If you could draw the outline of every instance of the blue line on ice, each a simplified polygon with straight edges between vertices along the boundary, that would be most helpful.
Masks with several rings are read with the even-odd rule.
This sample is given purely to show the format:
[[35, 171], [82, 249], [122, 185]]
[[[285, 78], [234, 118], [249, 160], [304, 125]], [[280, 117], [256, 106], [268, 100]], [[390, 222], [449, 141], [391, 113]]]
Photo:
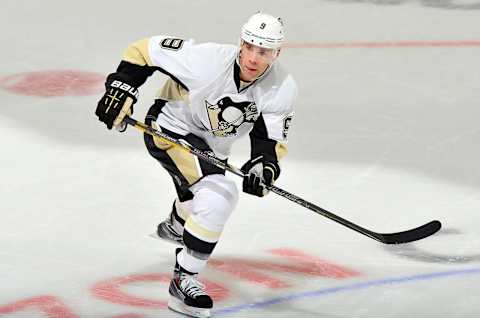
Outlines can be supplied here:
[[250, 303], [236, 306], [228, 307], [221, 309], [215, 310], [214, 315], [217, 316], [221, 316], [236, 313], [240, 311], [245, 311], [253, 309], [260, 309], [268, 306], [290, 301], [308, 298], [320, 297], [341, 292], [365, 289], [373, 287], [378, 287], [388, 285], [397, 285], [411, 282], [432, 280], [446, 277], [474, 275], [480, 274], [480, 268], [473, 268], [471, 269], [446, 271], [400, 277], [387, 278], [383, 279], [357, 283], [348, 285], [310, 291], [295, 293], [259, 302]]

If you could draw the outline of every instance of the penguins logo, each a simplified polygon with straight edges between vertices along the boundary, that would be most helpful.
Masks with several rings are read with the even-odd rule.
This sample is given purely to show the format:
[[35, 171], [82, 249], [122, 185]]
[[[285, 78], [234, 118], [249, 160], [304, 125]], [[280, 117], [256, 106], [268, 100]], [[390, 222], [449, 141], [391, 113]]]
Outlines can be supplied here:
[[205, 101], [208, 115], [210, 121], [211, 131], [215, 136], [224, 137], [235, 136], [237, 133], [238, 127], [244, 123], [254, 123], [257, 119], [259, 115], [256, 104], [248, 101], [244, 102], [235, 102], [229, 97], [224, 97], [217, 102], [217, 104], [211, 104], [207, 101]]

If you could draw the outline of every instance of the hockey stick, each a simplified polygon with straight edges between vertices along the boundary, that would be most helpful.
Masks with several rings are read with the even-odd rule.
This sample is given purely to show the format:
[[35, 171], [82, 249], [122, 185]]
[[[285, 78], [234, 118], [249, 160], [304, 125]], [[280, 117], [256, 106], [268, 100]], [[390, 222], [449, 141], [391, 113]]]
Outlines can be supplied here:
[[[379, 233], [371, 231], [336, 215], [322, 208], [299, 197], [273, 185], [268, 187], [269, 190], [306, 208], [314, 212], [330, 219], [366, 236], [385, 244], [399, 244], [406, 243], [422, 239], [432, 235], [441, 229], [441, 222], [435, 220], [430, 222], [416, 228], [401, 232], [393, 233]], [[165, 142], [172, 145], [177, 146], [188, 152], [209, 163], [243, 178], [245, 175], [240, 169], [236, 167], [224, 162], [211, 154], [195, 148], [187, 143], [172, 137], [164, 133], [134, 119], [126, 116], [124, 122], [147, 134], [160, 138]]]

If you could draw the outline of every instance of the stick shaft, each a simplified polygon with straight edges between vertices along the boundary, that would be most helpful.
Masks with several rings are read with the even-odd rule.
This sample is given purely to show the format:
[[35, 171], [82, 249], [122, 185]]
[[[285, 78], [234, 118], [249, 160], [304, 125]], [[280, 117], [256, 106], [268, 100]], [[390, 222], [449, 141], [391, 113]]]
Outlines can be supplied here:
[[[360, 226], [324, 209], [293, 194], [278, 187], [272, 185], [266, 187], [271, 191], [291, 201], [357, 232], [380, 242], [387, 244], [397, 244], [410, 242], [432, 235], [440, 229], [441, 225], [439, 221], [433, 221], [412, 230], [396, 233], [383, 234], [374, 232]], [[167, 143], [180, 148], [209, 163], [243, 178], [245, 175], [240, 169], [227, 163], [204, 151], [200, 150], [181, 140], [176, 139], [156, 129], [127, 116], [123, 121], [143, 132], [160, 138]]]

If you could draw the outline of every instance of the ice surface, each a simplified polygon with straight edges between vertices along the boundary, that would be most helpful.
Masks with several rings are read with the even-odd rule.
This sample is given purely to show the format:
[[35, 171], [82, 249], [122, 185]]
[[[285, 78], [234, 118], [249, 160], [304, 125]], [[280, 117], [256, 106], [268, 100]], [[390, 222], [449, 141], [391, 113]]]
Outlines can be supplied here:
[[[478, 317], [480, 313], [480, 170], [479, 166], [480, 70], [480, 4], [473, 1], [401, 2], [355, 1], [246, 1], [233, 4], [226, 1], [139, 1], [129, 4], [111, 0], [87, 2], [6, 0], [0, 4], [0, 26], [2, 30], [0, 110], [1, 176], [0, 199], [0, 317], [86, 317], [125, 318], [178, 317], [165, 308], [168, 280], [172, 271], [174, 246], [148, 237], [169, 211], [175, 192], [167, 175], [145, 151], [141, 136], [131, 128], [124, 136], [100, 126], [93, 112], [103, 86], [95, 81], [83, 96], [77, 89], [82, 83], [68, 78], [71, 87], [55, 87], [69, 96], [46, 97], [20, 94], [9, 89], [31, 79], [32, 72], [72, 71], [105, 75], [115, 68], [127, 43], [153, 34], [170, 34], [205, 41], [236, 43], [241, 22], [259, 8], [285, 17], [289, 46], [282, 53], [281, 62], [293, 73], [301, 89], [291, 130], [290, 147], [278, 185], [343, 217], [375, 231], [390, 232], [408, 229], [438, 218], [445, 225], [439, 235], [403, 246], [384, 246], [273, 194], [261, 200], [243, 194], [237, 209], [229, 221], [207, 270], [201, 275], [216, 298], [214, 313], [215, 317], [407, 317]], [[163, 76], [156, 75], [143, 88], [134, 115], [142, 119]], [[240, 166], [248, 154], [248, 141], [238, 145], [231, 162]], [[52, 79], [45, 91], [66, 82]]]

